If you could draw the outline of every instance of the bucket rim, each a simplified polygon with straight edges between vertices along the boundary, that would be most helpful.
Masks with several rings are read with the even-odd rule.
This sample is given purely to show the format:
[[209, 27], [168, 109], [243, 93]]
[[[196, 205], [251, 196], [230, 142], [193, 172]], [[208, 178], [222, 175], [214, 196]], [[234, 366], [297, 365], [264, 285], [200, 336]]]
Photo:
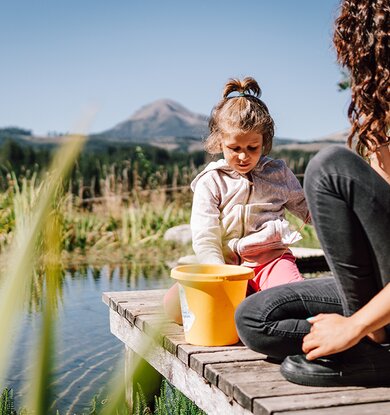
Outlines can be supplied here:
[[[254, 278], [254, 273], [253, 269], [244, 266], [225, 264], [193, 264], [189, 265], [181, 265], [176, 267], [171, 270], [171, 278], [181, 281], [206, 282], [237, 281], [248, 280]], [[213, 270], [203, 274], [195, 271], [200, 268], [208, 268]]]

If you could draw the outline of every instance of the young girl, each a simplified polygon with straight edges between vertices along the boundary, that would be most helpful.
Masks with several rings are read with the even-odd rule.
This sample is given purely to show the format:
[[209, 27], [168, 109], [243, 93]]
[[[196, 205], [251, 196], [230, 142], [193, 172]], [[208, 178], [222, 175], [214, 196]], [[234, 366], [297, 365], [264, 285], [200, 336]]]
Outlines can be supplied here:
[[[261, 91], [257, 82], [252, 77], [241, 80], [233, 79], [228, 81], [224, 88], [222, 100], [213, 109], [209, 123], [210, 134], [205, 143], [205, 149], [211, 154], [223, 153], [224, 158], [209, 164], [192, 182], [191, 187], [194, 192], [191, 221], [193, 248], [199, 263], [239, 264], [254, 268], [255, 278], [248, 283], [248, 294], [278, 285], [303, 280], [295, 263], [295, 259], [288, 247], [292, 239], [299, 240], [297, 232], [292, 233], [284, 216], [286, 208], [304, 221], [309, 217], [302, 188], [293, 173], [282, 160], [274, 160], [266, 156], [271, 151], [274, 132], [274, 123], [264, 102], [259, 98]], [[177, 287], [173, 286], [166, 296], [165, 303], [167, 312], [178, 321], [178, 312]]]

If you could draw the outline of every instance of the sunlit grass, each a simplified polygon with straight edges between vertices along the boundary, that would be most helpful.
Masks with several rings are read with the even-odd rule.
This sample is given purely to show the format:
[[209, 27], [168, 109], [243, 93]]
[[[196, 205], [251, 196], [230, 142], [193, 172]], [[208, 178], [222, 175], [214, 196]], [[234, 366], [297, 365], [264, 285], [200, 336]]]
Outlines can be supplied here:
[[[70, 233], [66, 225], [66, 214], [70, 211], [67, 198], [64, 194], [64, 181], [85, 139], [79, 136], [71, 139], [58, 151], [51, 168], [42, 181], [36, 182], [35, 177], [28, 181], [23, 181], [21, 185], [15, 184], [12, 195], [13, 209], [10, 214], [14, 220], [11, 240], [2, 253], [2, 258], [6, 266], [0, 278], [0, 329], [2, 333], [12, 333], [12, 329], [19, 326], [22, 313], [33, 302], [35, 297], [39, 298], [40, 306], [42, 310], [42, 324], [36, 347], [31, 351], [30, 362], [34, 363], [29, 379], [29, 395], [23, 405], [27, 409], [22, 412], [38, 415], [58, 414], [53, 405], [52, 373], [54, 354], [54, 337], [58, 302], [61, 296], [63, 278], [62, 263], [62, 252], [64, 244], [64, 237]], [[105, 232], [115, 236], [114, 243], [132, 246], [146, 246], [159, 229], [171, 226], [174, 222], [173, 216], [177, 212], [175, 206], [169, 206], [157, 215], [155, 210], [137, 204], [124, 211], [121, 218], [110, 217], [109, 221], [105, 220], [106, 229], [98, 219], [81, 221], [78, 228], [79, 238], [85, 238], [86, 248], [98, 249]], [[95, 414], [106, 415], [128, 414], [129, 410], [125, 400], [125, 382], [122, 376], [113, 380], [108, 392], [109, 396], [107, 403]], [[13, 336], [4, 336], [0, 344], [0, 385], [3, 385], [11, 355]], [[131, 380], [136, 370], [142, 371], [143, 360], [126, 374]], [[142, 354], [146, 354], [155, 342], [153, 338], [144, 347]], [[121, 220], [126, 224], [125, 231], [120, 232]], [[96, 240], [90, 239], [93, 232], [97, 233]]]
[[[175, 252], [179, 256], [188, 254], [188, 247], [184, 247], [164, 241], [163, 237], [166, 230], [174, 226], [189, 222], [191, 205], [188, 196], [179, 195], [176, 199], [167, 198], [164, 192], [146, 197], [140, 193], [124, 200], [120, 194], [113, 195], [107, 200], [99, 200], [88, 208], [79, 205], [77, 198], [68, 191], [60, 196], [56, 202], [57, 217], [63, 222], [59, 230], [61, 239], [61, 257], [64, 264], [93, 263], [97, 260], [96, 264], [109, 263], [122, 263], [132, 259], [147, 261], [149, 256], [151, 261], [155, 263], [157, 257], [164, 258], [166, 252]], [[36, 202], [51, 179], [49, 174], [38, 180], [35, 174], [30, 179], [24, 178], [19, 182], [15, 179], [10, 180], [10, 188], [4, 193], [0, 195], [0, 205], [4, 207], [0, 212], [0, 252], [4, 253], [10, 245], [18, 231], [22, 231], [31, 219], [32, 210]], [[144, 250], [141, 256], [140, 247]]]
[[[1, 275], [0, 298], [0, 332], [5, 333], [10, 333], [12, 328], [16, 326], [29, 292], [29, 288], [31, 284], [34, 266], [36, 264], [39, 250], [38, 249], [46, 225], [46, 221], [51, 212], [53, 202], [63, 178], [69, 171], [75, 158], [79, 152], [84, 142], [83, 137], [77, 136], [69, 140], [61, 150], [61, 154], [53, 160], [53, 167], [50, 177], [39, 190], [40, 196], [32, 201], [31, 210], [26, 212], [27, 208], [21, 203], [15, 212], [22, 212], [23, 218], [15, 218], [15, 233], [9, 251], [3, 254], [7, 259], [6, 266]], [[5, 335], [0, 343], [0, 383], [2, 385], [10, 356], [12, 338]]]
[[[29, 359], [34, 362], [29, 384], [29, 396], [25, 406], [36, 415], [46, 415], [52, 413], [51, 405], [53, 393], [51, 383], [52, 367], [53, 363], [54, 329], [58, 299], [62, 285], [61, 248], [61, 238], [63, 222], [62, 217], [62, 199], [63, 181], [66, 177], [85, 140], [83, 136], [75, 136], [70, 138], [58, 152], [53, 161], [52, 167], [45, 178], [38, 187], [34, 186], [28, 187], [25, 182], [20, 190], [17, 186], [14, 197], [15, 227], [12, 243], [4, 254], [7, 260], [5, 269], [1, 276], [0, 297], [0, 329], [2, 333], [11, 333], [20, 323], [20, 318], [31, 294], [31, 287], [34, 281], [33, 277], [36, 267], [43, 267], [45, 281], [40, 288], [41, 292], [43, 313], [42, 318], [42, 326], [35, 351]], [[3, 336], [0, 346], [0, 385], [4, 384], [5, 377], [11, 356], [12, 344], [14, 340], [11, 336]]]

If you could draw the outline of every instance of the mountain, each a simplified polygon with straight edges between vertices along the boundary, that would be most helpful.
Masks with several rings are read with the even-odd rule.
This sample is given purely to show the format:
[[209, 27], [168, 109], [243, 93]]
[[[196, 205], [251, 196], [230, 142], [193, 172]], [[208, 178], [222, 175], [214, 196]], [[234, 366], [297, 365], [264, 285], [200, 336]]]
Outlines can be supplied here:
[[322, 137], [311, 140], [304, 141], [298, 140], [292, 140], [286, 139], [281, 141], [276, 138], [274, 140], [274, 144], [273, 148], [278, 151], [285, 150], [296, 150], [308, 152], [316, 152], [327, 146], [334, 144], [345, 145], [349, 134], [349, 130], [345, 130], [339, 132]]
[[[162, 147], [169, 150], [200, 151], [203, 149], [202, 138], [207, 136], [208, 132], [208, 127], [207, 116], [194, 113], [184, 107], [180, 104], [172, 100], [167, 99], [163, 99], [154, 102], [148, 105], [144, 106], [128, 119], [118, 124], [112, 128], [97, 135], [100, 139], [127, 142], [147, 143], [155, 146]], [[339, 133], [308, 141], [295, 140], [286, 138], [274, 138], [274, 150], [284, 150], [316, 151], [332, 143], [345, 143], [346, 132]]]
[[144, 106], [128, 119], [118, 124], [111, 129], [100, 134], [116, 140], [123, 140], [141, 143], [169, 137], [191, 137], [199, 139], [207, 134], [208, 128], [207, 116], [194, 113], [190, 111], [177, 102], [167, 99], [163, 99], [154, 102], [148, 105]]
[[[112, 128], [100, 133], [89, 135], [89, 146], [103, 147], [111, 143], [125, 144], [129, 143], [146, 144], [163, 148], [167, 150], [177, 150], [189, 152], [203, 150], [202, 139], [208, 135], [208, 116], [194, 113], [175, 101], [167, 99], [161, 99], [142, 107], [125, 121], [119, 123]], [[306, 141], [275, 137], [273, 146], [274, 150], [296, 150], [314, 152], [332, 143], [346, 143], [347, 131], [338, 133], [317, 139]], [[61, 143], [62, 136], [33, 136], [30, 130], [25, 130], [14, 127], [0, 129], [0, 143], [9, 138], [22, 143], [28, 143], [34, 145], [51, 145]]]

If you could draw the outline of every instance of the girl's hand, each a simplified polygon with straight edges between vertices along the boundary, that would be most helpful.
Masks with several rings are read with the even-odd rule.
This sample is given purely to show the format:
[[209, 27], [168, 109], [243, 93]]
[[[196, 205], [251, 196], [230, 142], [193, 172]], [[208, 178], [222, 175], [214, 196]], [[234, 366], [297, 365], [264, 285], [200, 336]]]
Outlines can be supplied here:
[[345, 350], [357, 344], [362, 337], [361, 330], [353, 324], [349, 317], [345, 317], [337, 314], [320, 314], [308, 320], [312, 325], [310, 333], [304, 337], [302, 349], [306, 356], [307, 360], [312, 360], [319, 357], [340, 352]]

